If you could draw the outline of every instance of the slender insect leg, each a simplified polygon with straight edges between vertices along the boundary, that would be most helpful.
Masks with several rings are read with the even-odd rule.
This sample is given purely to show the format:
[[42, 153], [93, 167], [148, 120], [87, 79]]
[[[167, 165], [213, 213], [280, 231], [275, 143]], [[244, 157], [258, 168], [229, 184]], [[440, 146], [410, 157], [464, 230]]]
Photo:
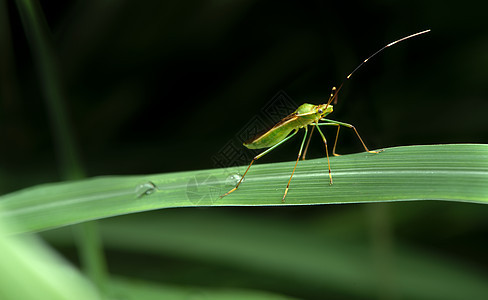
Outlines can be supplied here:
[[320, 123], [317, 125], [324, 125], [337, 126], [337, 130], [334, 144], [332, 154], [335, 156], [340, 156], [340, 154], [337, 154], [336, 151], [336, 147], [338, 139], [340, 129], [340, 125], [335, 123]]
[[308, 131], [307, 126], [305, 126], [304, 129], [305, 129], [305, 133], [301, 144], [297, 159], [291, 175], [286, 187], [282, 200], [282, 204], [283, 203], [285, 202], [285, 198], [288, 192], [290, 183], [297, 166], [299, 160], [302, 154], [303, 146], [304, 146]]
[[327, 140], [326, 140], [325, 136], [317, 125], [322, 125], [319, 123], [315, 123], [316, 127], [322, 138], [325, 145], [327, 161], [328, 165], [328, 170], [329, 174], [330, 184], [331, 186], [333, 184], [331, 172], [330, 163], [328, 152]]
[[353, 129], [363, 146], [367, 153], [378, 153], [384, 151], [382, 150], [374, 151], [370, 151], [365, 144], [360, 136], [358, 132], [354, 126], [350, 124], [336, 121], [323, 118], [319, 120], [327, 122], [329, 123], [318, 123], [318, 125], [323, 125], [328, 126], [326, 125], [339, 126], [344, 126]]
[[340, 129], [340, 125], [336, 123], [318, 123], [318, 125], [325, 126], [337, 126], [337, 131], [333, 148], [332, 154], [335, 156], [339, 156], [341, 155], [336, 153], [336, 149], [339, 133]]
[[312, 127], [312, 129], [307, 142], [305, 148], [305, 149], [302, 156], [302, 160], [305, 160], [306, 155], [309, 145], [312, 135], [314, 131], [315, 127]]
[[237, 190], [237, 189], [243, 180], [248, 171], [254, 162], [258, 159], [262, 157], [276, 148], [280, 145], [288, 140], [292, 137], [297, 133], [298, 129], [295, 130], [295, 131], [278, 143], [269, 148], [256, 156], [253, 159], [246, 170], [241, 178], [235, 187], [223, 195], [219, 197], [222, 198]]
[[333, 148], [332, 154], [335, 156], [339, 156], [341, 155], [336, 153], [336, 148], [339, 134], [340, 128], [340, 126], [341, 125], [337, 124], [337, 129], [336, 136]]

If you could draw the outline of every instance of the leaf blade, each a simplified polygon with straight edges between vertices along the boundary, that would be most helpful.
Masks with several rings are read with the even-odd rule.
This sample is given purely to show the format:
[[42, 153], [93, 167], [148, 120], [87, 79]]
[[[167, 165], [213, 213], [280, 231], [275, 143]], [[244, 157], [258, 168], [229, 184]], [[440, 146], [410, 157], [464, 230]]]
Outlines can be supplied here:
[[[438, 200], [488, 203], [488, 145], [478, 144], [453, 144], [401, 147], [390, 148], [379, 154], [361, 153], [330, 158], [334, 181], [333, 185], [328, 185], [328, 173], [325, 158], [300, 162], [293, 178], [285, 205], [280, 202], [294, 162], [257, 164], [251, 168], [245, 180], [238, 190], [222, 199], [218, 197], [234, 187], [227, 176], [245, 171], [245, 166], [236, 170], [214, 169], [208, 170], [136, 176], [117, 176], [97, 177], [79, 181], [55, 183], [33, 187], [0, 197], [1, 217], [18, 220], [26, 231], [36, 231], [124, 214], [171, 207], [304, 205], [421, 200]], [[153, 182], [158, 188], [151, 191], [149, 182]], [[141, 185], [147, 188], [141, 191]]]

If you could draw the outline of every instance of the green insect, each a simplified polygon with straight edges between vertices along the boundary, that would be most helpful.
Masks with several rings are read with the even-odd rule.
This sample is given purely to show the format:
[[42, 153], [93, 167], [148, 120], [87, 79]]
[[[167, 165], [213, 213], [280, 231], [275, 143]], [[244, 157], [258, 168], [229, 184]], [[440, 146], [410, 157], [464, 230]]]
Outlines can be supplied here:
[[[334, 87], [330, 96], [326, 104], [315, 105], [306, 103], [299, 106], [297, 110], [288, 116], [284, 118], [268, 131], [244, 143], [244, 146], [250, 149], [258, 149], [269, 148], [254, 157], [243, 175], [235, 187], [220, 197], [221, 198], [228, 195], [237, 190], [245, 176], [254, 162], [270, 152], [294, 136], [302, 127], [305, 131], [296, 162], [285, 190], [282, 200], [284, 204], [289, 189], [290, 183], [297, 166], [300, 156], [304, 160], [313, 131], [316, 128], [323, 140], [325, 148], [328, 166], [329, 178], [329, 184], [333, 184], [328, 151], [327, 140], [319, 126], [333, 126], [337, 127], [337, 131], [332, 153], [335, 157], [340, 155], [335, 153], [340, 128], [343, 126], [353, 129], [364, 148], [366, 152], [375, 154], [383, 151], [370, 151], [365, 144], [356, 129], [353, 125], [324, 118], [333, 111], [332, 101], [336, 105], [337, 96], [345, 81], [349, 79], [355, 72], [369, 60], [385, 49], [395, 44], [410, 38], [429, 32], [431, 30], [425, 30], [399, 39], [384, 46], [366, 59], [360, 64], [348, 75], [343, 83], [337, 88]], [[308, 141], [305, 146], [309, 126], [311, 126], [311, 130]]]

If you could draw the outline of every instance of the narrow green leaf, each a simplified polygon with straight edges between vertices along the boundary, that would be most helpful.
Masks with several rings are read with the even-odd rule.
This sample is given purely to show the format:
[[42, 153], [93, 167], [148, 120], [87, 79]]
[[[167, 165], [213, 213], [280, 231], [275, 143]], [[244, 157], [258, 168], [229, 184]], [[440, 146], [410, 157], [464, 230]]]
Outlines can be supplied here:
[[329, 186], [326, 160], [322, 158], [299, 162], [285, 204], [280, 201], [295, 162], [257, 164], [251, 168], [243, 183], [237, 191], [223, 198], [218, 197], [236, 185], [234, 175], [244, 172], [245, 166], [236, 170], [221, 169], [138, 176], [114, 176], [93, 178], [79, 181], [48, 184], [30, 188], [0, 197], [1, 217], [18, 220], [26, 231], [35, 231], [118, 215], [170, 207], [215, 206], [305, 205], [321, 204], [419, 200], [440, 200], [488, 203], [488, 145], [478, 144], [453, 144], [388, 148], [384, 152], [377, 154], [361, 153], [330, 158], [334, 184]]
[[0, 255], [0, 299], [5, 300], [32, 299], [68, 300], [83, 299], [101, 299], [101, 298], [94, 286], [84, 277], [80, 274], [78, 270], [47, 246], [39, 239], [33, 235], [29, 235], [9, 236], [9, 233], [16, 230], [11, 228], [12, 225], [4, 220], [0, 219], [0, 247], [2, 255]]
[[137, 280], [124, 278], [112, 278], [111, 283], [111, 294], [115, 297], [122, 297], [127, 300], [140, 299], [148, 300], [171, 299], [175, 300], [182, 299], [203, 299], [224, 300], [228, 299], [239, 300], [291, 300], [295, 298], [267, 292], [241, 289], [217, 288], [204, 288], [193, 286], [187, 286], [183, 287], [166, 285], [158, 283], [153, 283], [141, 280]]
[[40, 84], [49, 114], [56, 144], [59, 150], [60, 164], [62, 173], [65, 178], [82, 178], [84, 172], [80, 160], [70, 123], [66, 111], [64, 94], [57, 63], [47, 22], [40, 6], [39, 1], [27, 0], [16, 0], [17, 7], [23, 24], [26, 36], [31, 48], [33, 58], [39, 74]]
[[[16, 0], [17, 6], [24, 28], [27, 39], [31, 47], [33, 59], [36, 65], [46, 106], [49, 113], [54, 139], [58, 150], [59, 164], [63, 179], [80, 179], [85, 177], [73, 132], [68, 116], [62, 81], [59, 74], [57, 57], [53, 48], [52, 37], [45, 17], [38, 1], [32, 0]], [[93, 282], [97, 283], [99, 289], [102, 290], [107, 277], [101, 242], [99, 238], [96, 223], [85, 223], [77, 227], [81, 260], [83, 265]]]
[[[320, 223], [313, 218], [297, 222], [300, 218], [291, 218], [285, 215], [267, 217], [235, 211], [207, 210], [176, 210], [162, 214], [156, 213], [135, 214], [118, 218], [106, 219], [99, 224], [107, 252], [128, 253], [133, 259], [132, 263], [144, 264], [135, 270], [131, 264], [123, 268], [132, 277], [147, 278], [163, 284], [160, 291], [169, 299], [176, 299], [177, 295], [186, 294], [185, 285], [175, 289], [166, 286], [172, 277], [185, 278], [186, 286], [204, 286], [210, 283], [191, 267], [183, 268], [180, 274], [169, 274], [159, 270], [160, 264], [148, 262], [143, 257], [151, 257], [153, 262], [174, 260], [196, 265], [203, 265], [207, 276], [222, 289], [239, 281], [238, 273], [253, 279], [245, 280], [247, 287], [263, 287], [269, 290], [308, 299], [307, 295], [326, 295], [322, 299], [337, 299], [333, 295], [341, 295], [340, 299], [389, 299], [413, 299], [446, 300], [469, 299], [488, 299], [488, 276], [476, 258], [456, 254], [407, 239], [401, 234], [395, 236], [391, 254], [376, 256], [367, 228], [369, 221], [365, 219], [366, 205], [361, 209], [341, 211], [336, 218], [328, 218], [335, 214], [319, 215]], [[42, 237], [53, 244], [66, 249], [74, 245], [68, 227], [42, 232]], [[408, 230], [411, 225], [395, 227], [400, 231]], [[219, 272], [221, 268], [233, 270], [230, 274]], [[264, 286], [260, 284], [264, 278], [271, 279]], [[438, 229], [440, 235], [446, 234], [446, 228]], [[346, 232], [340, 230], [344, 227], [350, 227]], [[468, 244], [459, 246], [467, 250]], [[349, 220], [353, 211], [354, 220]], [[390, 264], [384, 269], [384, 263]], [[146, 299], [141, 296], [135, 299]]]

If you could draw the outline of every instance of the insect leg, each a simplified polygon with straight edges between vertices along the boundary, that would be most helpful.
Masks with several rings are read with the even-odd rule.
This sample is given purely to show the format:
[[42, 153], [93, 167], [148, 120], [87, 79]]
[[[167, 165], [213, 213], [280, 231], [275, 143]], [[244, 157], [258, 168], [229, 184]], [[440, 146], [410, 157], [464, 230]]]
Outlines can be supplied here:
[[312, 127], [312, 129], [307, 142], [305, 148], [304, 152], [303, 153], [302, 160], [305, 160], [306, 155], [309, 145], [312, 135], [314, 131], [315, 127]]
[[318, 123], [318, 125], [324, 125], [337, 126], [337, 131], [335, 140], [332, 153], [335, 156], [340, 156], [340, 154], [338, 154], [334, 151], [336, 151], [336, 147], [338, 139], [340, 129], [340, 125], [336, 123]]
[[305, 133], [301, 144], [297, 159], [291, 175], [286, 187], [282, 200], [282, 204], [283, 203], [285, 202], [285, 198], [288, 192], [290, 183], [297, 166], [299, 160], [301, 156], [304, 144], [307, 136], [308, 130], [307, 126], [305, 126], [304, 129], [305, 129]]
[[[350, 124], [332, 120], [323, 118], [322, 117], [321, 121], [324, 121], [328, 123], [318, 123], [318, 125], [324, 125], [340, 126], [344, 126], [353, 129], [363, 146], [367, 153], [378, 153], [384, 151], [382, 150], [374, 151], [370, 151], [365, 144], [360, 136], [358, 132], [354, 126]], [[337, 132], [336, 141], [337, 141], [338, 134]], [[334, 148], [335, 150], [335, 145]]]
[[[317, 129], [321, 136], [325, 145], [327, 161], [328, 165], [328, 169], [329, 175], [330, 185], [332, 185], [333, 184], [331, 172], [330, 163], [329, 159], [328, 150], [327, 141], [324, 135], [318, 126], [319, 125], [323, 125], [320, 123], [316, 123], [313, 125], [316, 125]], [[327, 123], [322, 123], [325, 124]]]
[[334, 151], [336, 151], [336, 147], [338, 139], [340, 129], [340, 125], [337, 124], [337, 131], [335, 140], [332, 153], [335, 156], [341, 156]]
[[253, 159], [246, 170], [241, 178], [235, 187], [226, 193], [220, 196], [220, 198], [222, 198], [237, 190], [237, 189], [243, 180], [253, 163], [258, 159], [262, 157], [276, 148], [280, 145], [288, 140], [292, 137], [297, 133], [298, 129], [297, 129], [281, 141], [264, 151], [253, 158]]

